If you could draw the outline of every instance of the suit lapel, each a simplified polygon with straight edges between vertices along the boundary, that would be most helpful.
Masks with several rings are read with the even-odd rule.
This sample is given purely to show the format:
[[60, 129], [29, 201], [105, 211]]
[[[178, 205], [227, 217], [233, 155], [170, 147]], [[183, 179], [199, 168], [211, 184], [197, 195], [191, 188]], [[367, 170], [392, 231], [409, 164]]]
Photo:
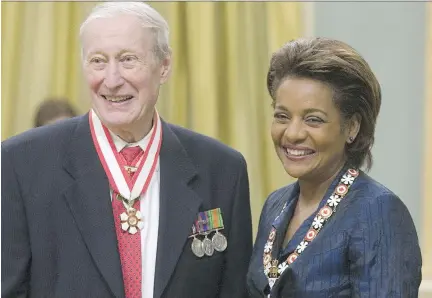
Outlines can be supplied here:
[[121, 266], [118, 250], [109, 189], [109, 183], [102, 166], [100, 162], [91, 137], [88, 119], [88, 114], [81, 117], [81, 119], [71, 140], [68, 157], [64, 165], [65, 170], [74, 178], [74, 183], [64, 192], [64, 197], [74, 218], [79, 230], [96, 265], [115, 297], [124, 297], [124, 290]]
[[[275, 240], [272, 247], [272, 259], [279, 259], [280, 250], [281, 250], [285, 236], [287, 227], [289, 222], [291, 218], [290, 214], [289, 209], [294, 207], [293, 204], [295, 204], [297, 200], [295, 199], [299, 192], [298, 182], [296, 182], [285, 192], [281, 196], [278, 200], [278, 204], [273, 208], [272, 207], [272, 212], [269, 216], [269, 224], [276, 229], [276, 233]], [[257, 280], [255, 283], [260, 292], [260, 294], [264, 294], [265, 290], [268, 285], [268, 279], [264, 272], [264, 266], [262, 262], [262, 258], [260, 258], [260, 271], [258, 275]], [[269, 234], [264, 235], [266, 244]], [[263, 256], [264, 245], [259, 255]], [[287, 203], [287, 206], [283, 212], [282, 211], [285, 203]], [[279, 281], [279, 279], [274, 286], [275, 288]]]
[[281, 214], [282, 209], [275, 215], [275, 219], [272, 225], [276, 230], [276, 235], [272, 250], [272, 258], [278, 258], [282, 248], [284, 250], [283, 243], [285, 238], [288, 225], [293, 215], [293, 211], [295, 207], [297, 201], [296, 197], [298, 196], [299, 192], [298, 181], [293, 186], [290, 191], [288, 191], [284, 194], [282, 202], [286, 202], [287, 206]]
[[163, 122], [163, 138], [160, 156], [160, 162], [161, 172], [159, 226], [155, 276], [154, 297], [159, 298], [162, 294], [174, 270], [189, 235], [190, 235], [193, 222], [197, 217], [201, 203], [201, 199], [199, 197], [191, 187], [191, 181], [197, 174], [195, 168], [177, 137], [166, 123]]

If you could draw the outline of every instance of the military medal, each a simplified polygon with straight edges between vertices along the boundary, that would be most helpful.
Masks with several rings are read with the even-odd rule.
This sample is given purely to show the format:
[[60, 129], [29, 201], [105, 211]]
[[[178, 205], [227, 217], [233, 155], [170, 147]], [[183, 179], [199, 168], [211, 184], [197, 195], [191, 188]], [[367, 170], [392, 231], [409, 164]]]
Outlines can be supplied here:
[[195, 237], [192, 238], [194, 238], [192, 242], [191, 248], [194, 255], [200, 258], [204, 256], [205, 253], [202, 241]]
[[264, 273], [267, 276], [270, 289], [271, 290], [277, 280], [284, 271], [291, 266], [291, 265], [316, 237], [316, 236], [336, 211], [336, 208], [341, 200], [348, 192], [354, 181], [359, 174], [359, 171], [355, 169], [348, 169], [346, 173], [341, 178], [339, 183], [336, 187], [332, 194], [328, 199], [325, 204], [317, 213], [310, 228], [303, 239], [296, 248], [282, 263], [278, 264], [278, 260], [272, 260], [272, 254], [273, 244], [275, 240], [276, 232], [275, 226], [277, 226], [277, 220], [282, 215], [288, 204], [284, 204], [282, 210], [273, 223], [267, 242], [264, 247], [263, 259]]
[[219, 252], [223, 252], [227, 247], [227, 240], [225, 236], [217, 230], [215, 234], [213, 235], [212, 240], [213, 245], [215, 250]]
[[205, 254], [208, 256], [212, 256], [214, 252], [214, 249], [212, 241], [208, 238], [207, 239], [207, 235], [206, 235], [202, 242]]
[[217, 208], [212, 210], [208, 211], [211, 222], [212, 229], [215, 230], [215, 234], [212, 237], [212, 242], [213, 246], [216, 251], [221, 252], [225, 251], [227, 247], [227, 240], [225, 236], [221, 233], [218, 231], [224, 229], [223, 219], [222, 216], [220, 208]]
[[[210, 210], [198, 213], [198, 219], [192, 226], [192, 234], [193, 235], [189, 236], [194, 238], [191, 246], [193, 252], [196, 256], [201, 257], [204, 255], [211, 256], [213, 255], [215, 250], [219, 252], [223, 252], [227, 247], [227, 240], [225, 236], [218, 231], [224, 229], [223, 221], [221, 211], [219, 207], [215, 209]], [[204, 236], [203, 240], [198, 239], [197, 236]], [[207, 236], [214, 232], [215, 232], [211, 238]]]

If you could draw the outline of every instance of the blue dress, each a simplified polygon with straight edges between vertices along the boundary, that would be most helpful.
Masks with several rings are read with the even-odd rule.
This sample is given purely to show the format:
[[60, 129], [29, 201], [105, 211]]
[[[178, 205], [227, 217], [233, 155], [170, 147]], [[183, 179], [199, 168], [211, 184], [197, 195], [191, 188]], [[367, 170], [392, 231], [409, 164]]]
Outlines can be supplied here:
[[[270, 297], [328, 298], [333, 297], [393, 297], [410, 298], [418, 297], [418, 291], [421, 281], [421, 254], [417, 234], [411, 217], [405, 205], [395, 194], [361, 171], [347, 194], [340, 202], [335, 213], [328, 220], [316, 237], [290, 266], [281, 275], [274, 285]], [[257, 235], [247, 277], [247, 285], [250, 297], [266, 297], [270, 293], [267, 278], [264, 273], [263, 252], [272, 226], [276, 229], [276, 236], [273, 245], [272, 256], [282, 262], [292, 253], [305, 236], [315, 218], [315, 213], [305, 220], [285, 247], [281, 247], [284, 239], [287, 227], [292, 217], [299, 194], [299, 187], [297, 182], [272, 193], [266, 201], [261, 214]], [[347, 169], [343, 169], [334, 180], [320, 204], [318, 210], [323, 207]], [[287, 207], [281, 212], [285, 203]]]

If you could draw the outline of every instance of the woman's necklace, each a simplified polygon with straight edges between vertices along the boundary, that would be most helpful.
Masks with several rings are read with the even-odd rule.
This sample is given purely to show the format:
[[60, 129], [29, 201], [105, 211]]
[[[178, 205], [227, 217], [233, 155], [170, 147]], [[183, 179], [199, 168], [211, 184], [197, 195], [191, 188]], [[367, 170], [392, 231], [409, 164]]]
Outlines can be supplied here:
[[[279, 264], [277, 259], [272, 259], [272, 250], [276, 235], [276, 230], [273, 226], [270, 232], [267, 243], [265, 244], [263, 256], [264, 272], [268, 279], [270, 288], [271, 289], [280, 276], [299, 256], [315, 238], [329, 219], [336, 211], [338, 205], [348, 192], [355, 179], [359, 175], [359, 171], [355, 169], [349, 169], [342, 177], [332, 194], [328, 199], [325, 205], [319, 210], [315, 216], [312, 224], [304, 238], [292, 253], [288, 256], [286, 260]], [[286, 202], [280, 214], [276, 218], [275, 220], [282, 214], [287, 206]]]

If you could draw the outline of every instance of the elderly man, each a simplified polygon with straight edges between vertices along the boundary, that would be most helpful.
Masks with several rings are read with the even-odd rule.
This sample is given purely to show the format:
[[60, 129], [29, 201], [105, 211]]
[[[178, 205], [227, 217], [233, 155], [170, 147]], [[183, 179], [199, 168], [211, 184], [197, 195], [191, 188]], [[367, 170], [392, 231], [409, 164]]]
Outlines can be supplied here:
[[252, 243], [250, 207], [246, 164], [241, 154], [212, 139], [165, 122], [160, 118], [155, 108], [160, 86], [167, 80], [171, 65], [171, 53], [168, 43], [168, 27], [165, 20], [153, 9], [144, 3], [104, 3], [96, 7], [82, 25], [80, 32], [84, 72], [91, 92], [92, 108], [87, 115], [67, 120], [55, 125], [34, 129], [5, 141], [2, 145], [2, 297], [173, 297], [246, 297], [245, 280]]

